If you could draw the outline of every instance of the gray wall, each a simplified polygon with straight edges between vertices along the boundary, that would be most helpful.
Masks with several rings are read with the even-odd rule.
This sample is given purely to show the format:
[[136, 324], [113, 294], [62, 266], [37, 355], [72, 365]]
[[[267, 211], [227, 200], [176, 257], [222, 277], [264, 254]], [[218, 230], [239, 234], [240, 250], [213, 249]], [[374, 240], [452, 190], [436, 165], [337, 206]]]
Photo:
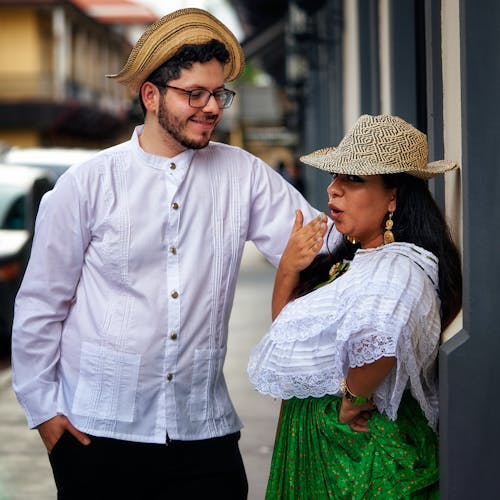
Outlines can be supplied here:
[[500, 299], [500, 125], [498, 115], [500, 106], [500, 2], [493, 0], [462, 0], [460, 4], [461, 14], [462, 122], [464, 234], [463, 255], [464, 277], [464, 329], [442, 347], [440, 356], [441, 416], [440, 426], [442, 455], [441, 466], [442, 499], [491, 499], [500, 497], [498, 481], [500, 438], [499, 424], [500, 404], [496, 393], [500, 382], [500, 329], [499, 325]]

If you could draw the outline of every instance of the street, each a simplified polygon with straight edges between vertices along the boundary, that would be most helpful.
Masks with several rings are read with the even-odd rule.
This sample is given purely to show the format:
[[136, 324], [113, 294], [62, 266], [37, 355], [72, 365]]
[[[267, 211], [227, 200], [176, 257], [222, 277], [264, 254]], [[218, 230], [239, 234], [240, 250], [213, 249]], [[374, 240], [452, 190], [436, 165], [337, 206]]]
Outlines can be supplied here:
[[[229, 330], [228, 352], [225, 367], [225, 375], [234, 404], [244, 424], [240, 446], [245, 464], [249, 483], [249, 500], [262, 500], [264, 495], [280, 403], [255, 392], [248, 382], [246, 371], [249, 352], [269, 326], [271, 314], [270, 309], [274, 270], [257, 252], [252, 244], [248, 244], [245, 251], [239, 278]], [[12, 392], [10, 369], [0, 370], [0, 500], [55, 500], [56, 494], [51, 471], [45, 450], [37, 432], [28, 430], [23, 413]]]

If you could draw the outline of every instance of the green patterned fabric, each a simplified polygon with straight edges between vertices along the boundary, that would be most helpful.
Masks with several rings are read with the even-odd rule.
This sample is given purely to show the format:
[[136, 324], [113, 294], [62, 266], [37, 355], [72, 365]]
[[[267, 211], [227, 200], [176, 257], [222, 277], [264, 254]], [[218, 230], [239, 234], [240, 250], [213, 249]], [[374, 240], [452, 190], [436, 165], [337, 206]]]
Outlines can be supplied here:
[[385, 500], [406, 498], [417, 499], [439, 499], [438, 440], [436, 433], [430, 428], [417, 403], [406, 391], [398, 411], [398, 419], [393, 421], [376, 412], [372, 414], [369, 424], [370, 433], [355, 432], [347, 425], [337, 422], [341, 399], [330, 395], [322, 398], [290, 399], [284, 405], [275, 445], [266, 496], [267, 500], [280, 499], [308, 500], [341, 499], [350, 500], [379, 498]]

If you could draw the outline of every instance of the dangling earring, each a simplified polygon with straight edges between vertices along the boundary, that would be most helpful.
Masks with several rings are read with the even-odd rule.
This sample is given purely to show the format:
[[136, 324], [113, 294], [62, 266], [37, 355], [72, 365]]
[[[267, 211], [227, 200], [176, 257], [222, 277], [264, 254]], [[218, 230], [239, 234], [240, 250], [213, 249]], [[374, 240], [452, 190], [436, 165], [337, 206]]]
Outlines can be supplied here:
[[393, 226], [393, 222], [392, 218], [393, 216], [393, 212], [389, 210], [389, 216], [385, 223], [385, 231], [383, 235], [384, 244], [386, 244], [393, 243], [395, 240], [394, 235], [392, 231]]
[[355, 245], [357, 242], [358, 241], [354, 238], [356, 237], [346, 236], [347, 241], [353, 245]]

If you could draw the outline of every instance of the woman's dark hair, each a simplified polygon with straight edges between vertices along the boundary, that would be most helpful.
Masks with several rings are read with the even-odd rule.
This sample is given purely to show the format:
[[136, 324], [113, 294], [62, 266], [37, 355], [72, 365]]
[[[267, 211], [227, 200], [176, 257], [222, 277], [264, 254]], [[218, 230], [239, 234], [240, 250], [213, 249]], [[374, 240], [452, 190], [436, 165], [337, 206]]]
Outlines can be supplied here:
[[[215, 59], [224, 65], [229, 62], [230, 56], [224, 44], [218, 40], [213, 39], [208, 42], [201, 44], [187, 44], [180, 47], [176, 53], [168, 60], [151, 73], [145, 81], [149, 81], [158, 87], [162, 93], [165, 91], [164, 84], [179, 78], [182, 69], [190, 69], [195, 62], [204, 63], [209, 61]], [[146, 111], [140, 91], [139, 94], [139, 102], [143, 112], [145, 115]]]
[[[432, 252], [439, 260], [439, 294], [441, 302], [441, 321], [443, 330], [448, 326], [460, 310], [462, 303], [462, 286], [461, 259], [457, 248], [453, 241], [447, 224], [440, 210], [428, 189], [426, 181], [407, 174], [406, 173], [381, 175], [386, 188], [396, 188], [396, 210], [393, 216], [394, 226], [392, 230], [396, 241], [412, 243]], [[293, 294], [294, 298], [303, 295], [328, 278], [328, 271], [332, 264], [343, 259], [351, 260], [360, 245], [352, 245], [344, 239], [341, 244], [330, 253], [318, 255], [308, 268], [302, 272], [300, 282]]]

